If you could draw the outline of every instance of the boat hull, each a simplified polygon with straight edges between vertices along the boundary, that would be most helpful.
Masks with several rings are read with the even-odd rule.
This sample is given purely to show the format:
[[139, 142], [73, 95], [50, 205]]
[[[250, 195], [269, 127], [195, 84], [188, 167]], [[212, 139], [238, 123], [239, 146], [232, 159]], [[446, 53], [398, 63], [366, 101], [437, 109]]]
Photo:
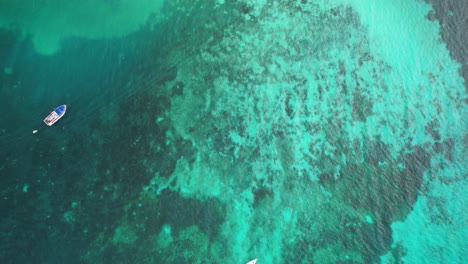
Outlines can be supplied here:
[[46, 125], [51, 126], [56, 123], [59, 119], [65, 115], [66, 111], [66, 105], [62, 105], [56, 108], [43, 120]]

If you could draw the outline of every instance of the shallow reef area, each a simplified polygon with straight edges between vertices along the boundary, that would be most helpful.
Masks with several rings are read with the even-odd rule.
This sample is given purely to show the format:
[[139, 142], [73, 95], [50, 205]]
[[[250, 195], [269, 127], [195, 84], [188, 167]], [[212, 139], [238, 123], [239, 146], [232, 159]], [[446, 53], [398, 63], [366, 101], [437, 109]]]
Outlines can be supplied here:
[[[87, 79], [74, 87], [86, 86], [89, 96], [80, 97], [78, 89], [68, 91], [67, 99], [79, 101], [86, 110], [74, 117], [74, 124], [64, 117], [60, 134], [40, 131], [40, 138], [28, 140], [28, 154], [17, 161], [20, 151], [12, 148], [0, 156], [5, 161], [0, 170], [26, 176], [2, 179], [2, 184], [13, 186], [3, 192], [5, 214], [16, 215], [2, 222], [2, 229], [12, 226], [7, 221], [18, 221], [2, 239], [16, 242], [2, 246], [3, 258], [28, 261], [41, 252], [37, 258], [40, 262], [93, 263], [244, 263], [257, 257], [261, 263], [441, 263], [463, 256], [463, 233], [457, 233], [466, 220], [466, 213], [459, 214], [467, 195], [459, 194], [466, 182], [466, 108], [463, 78], [458, 73], [460, 67], [440, 41], [438, 24], [426, 17], [430, 6], [419, 1], [365, 4], [358, 1], [268, 1], [174, 0], [161, 5], [158, 18], [131, 35], [117, 40], [85, 40], [64, 42], [61, 52], [43, 61], [54, 66], [67, 49], [77, 53], [94, 45], [109, 51], [103, 55], [114, 66], [106, 71], [107, 80], [91, 81], [99, 64], [86, 72]], [[20, 73], [10, 72], [3, 79], [1, 94], [11, 96], [17, 91], [13, 86]], [[398, 11], [409, 25], [404, 27], [384, 10]], [[379, 25], [370, 24], [369, 7], [379, 16]], [[14, 259], [15, 248], [32, 248]], [[13, 138], [15, 133], [4, 130], [2, 138]], [[432, 248], [440, 248], [443, 255], [431, 254]], [[82, 58], [95, 58], [95, 54], [83, 52]], [[381, 32], [401, 32], [387, 38]], [[449, 251], [450, 242], [461, 246]], [[21, 161], [27, 161], [31, 165], [20, 167]], [[448, 239], [431, 239], [436, 234]], [[71, 63], [71, 69], [81, 68]]]

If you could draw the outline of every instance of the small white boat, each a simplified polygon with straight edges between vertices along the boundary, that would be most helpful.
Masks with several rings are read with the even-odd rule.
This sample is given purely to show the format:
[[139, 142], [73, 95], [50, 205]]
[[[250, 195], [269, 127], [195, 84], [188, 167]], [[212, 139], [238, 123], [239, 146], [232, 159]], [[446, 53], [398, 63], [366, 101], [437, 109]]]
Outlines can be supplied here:
[[245, 264], [256, 264], [257, 260], [258, 259], [253, 259], [255, 260], [252, 260]]
[[66, 110], [66, 105], [61, 105], [53, 110], [44, 120], [44, 123], [49, 126], [51, 126], [55, 123], [65, 114]]

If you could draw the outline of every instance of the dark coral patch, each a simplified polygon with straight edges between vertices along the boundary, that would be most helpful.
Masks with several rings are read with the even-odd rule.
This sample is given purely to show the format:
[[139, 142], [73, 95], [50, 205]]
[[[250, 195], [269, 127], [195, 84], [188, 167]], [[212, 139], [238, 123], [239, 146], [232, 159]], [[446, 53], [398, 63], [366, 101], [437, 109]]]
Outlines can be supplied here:
[[177, 82], [172, 88], [172, 92], [171, 96], [179, 96], [183, 95], [184, 83], [182, 82]]
[[171, 224], [174, 228], [174, 233], [176, 234], [181, 230], [190, 226], [196, 225], [206, 234], [213, 240], [218, 234], [220, 225], [224, 222], [225, 214], [225, 209], [223, 204], [216, 198], [208, 198], [202, 201], [194, 198], [184, 198], [175, 192], [166, 190], [161, 193], [157, 206], [160, 207], [161, 218], [162, 222]]
[[262, 188], [258, 188], [253, 191], [254, 195], [254, 199], [253, 206], [256, 207], [261, 204], [261, 203], [273, 198], [274, 194], [273, 190], [271, 188], [265, 187], [260, 187]]

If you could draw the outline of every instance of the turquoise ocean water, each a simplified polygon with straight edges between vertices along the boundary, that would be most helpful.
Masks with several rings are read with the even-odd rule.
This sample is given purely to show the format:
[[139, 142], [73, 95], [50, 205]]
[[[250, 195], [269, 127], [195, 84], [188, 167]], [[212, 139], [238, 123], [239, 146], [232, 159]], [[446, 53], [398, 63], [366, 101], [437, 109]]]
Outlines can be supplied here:
[[[48, 1], [0, 1], [0, 263], [245, 263], [255, 258], [262, 263], [466, 263], [468, 246], [467, 209], [467, 117], [468, 45], [467, 4], [460, 1], [273, 0], [212, 0]], [[67, 114], [52, 127], [46, 127], [41, 120], [59, 104], [67, 104]]]

